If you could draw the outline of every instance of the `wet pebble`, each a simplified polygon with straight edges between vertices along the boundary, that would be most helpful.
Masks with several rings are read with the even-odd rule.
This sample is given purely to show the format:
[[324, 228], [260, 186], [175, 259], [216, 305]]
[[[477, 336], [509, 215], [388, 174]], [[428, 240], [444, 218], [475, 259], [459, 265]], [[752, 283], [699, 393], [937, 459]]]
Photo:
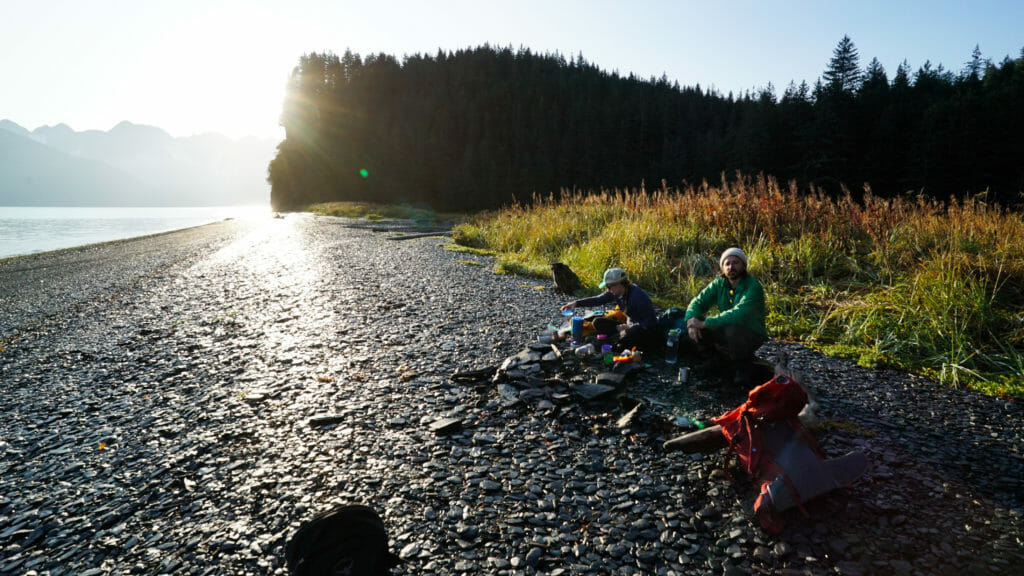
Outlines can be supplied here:
[[[175, 573], [288, 573], [282, 553], [300, 522], [339, 503], [365, 502], [380, 512], [392, 538], [388, 546], [407, 562], [396, 574], [559, 574], [934, 573], [1004, 573], [1023, 564], [1019, 447], [1024, 439], [1020, 404], [978, 397], [899, 373], [867, 370], [790, 344], [770, 343], [759, 354], [783, 354], [817, 391], [820, 417], [831, 424], [817, 434], [830, 456], [863, 449], [873, 464], [866, 481], [806, 504], [807, 519], [795, 510], [783, 514], [787, 528], [776, 536], [761, 531], [751, 509], [757, 488], [721, 454], [691, 455], [661, 452], [676, 416], [703, 421], [737, 405], [745, 394], [712, 384], [695, 367], [683, 398], [671, 372], [653, 364], [634, 373], [603, 378], [599, 361], [530, 348], [557, 311], [564, 297], [532, 287], [546, 281], [496, 275], [427, 239], [384, 243], [377, 233], [345, 226], [350, 221], [293, 214], [265, 226], [229, 225], [203, 236], [202, 231], [109, 248], [92, 269], [67, 265], [48, 273], [66, 289], [28, 291], [9, 262], [0, 262], [0, 281], [20, 302], [0, 301], [1, 339], [17, 332], [0, 356], [0, 573], [74, 574]], [[492, 366], [489, 378], [455, 382], [451, 375]], [[667, 397], [685, 405], [682, 415], [665, 406]]]

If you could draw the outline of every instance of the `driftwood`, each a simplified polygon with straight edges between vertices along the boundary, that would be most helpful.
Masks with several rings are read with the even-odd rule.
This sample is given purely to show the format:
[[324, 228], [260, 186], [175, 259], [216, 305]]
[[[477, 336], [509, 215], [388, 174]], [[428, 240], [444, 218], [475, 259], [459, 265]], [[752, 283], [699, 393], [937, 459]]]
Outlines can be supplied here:
[[451, 235], [451, 230], [439, 230], [441, 231], [436, 231], [402, 235], [400, 236], [391, 236], [385, 239], [395, 241], [402, 240], [406, 240], [426, 237]]
[[722, 434], [720, 425], [714, 425], [700, 430], [677, 437], [667, 441], [663, 444], [663, 448], [667, 451], [674, 450], [682, 451], [686, 453], [706, 453], [722, 449], [727, 447], [728, 443], [724, 435]]
[[394, 233], [405, 234], [400, 236], [396, 236], [388, 239], [401, 240], [436, 235], [450, 235], [452, 230], [450, 225], [419, 225], [406, 221], [401, 222], [389, 221], [382, 222], [351, 222], [341, 225], [346, 228], [362, 230], [366, 230], [377, 233]]
[[[713, 425], [700, 430], [670, 439], [663, 444], [663, 448], [668, 451], [676, 450], [688, 453], [707, 453], [728, 447], [728, 443], [721, 431], [721, 425]], [[805, 428], [812, 431], [820, 428], [820, 422], [816, 416], [817, 401], [813, 391], [800, 382], [806, 380], [802, 374], [795, 374], [789, 370], [786, 359], [782, 358], [771, 364], [761, 362], [758, 366], [773, 368], [776, 375], [785, 374], [795, 381], [805, 392], [808, 398], [808, 404], [803, 407], [798, 415], [798, 419]]]

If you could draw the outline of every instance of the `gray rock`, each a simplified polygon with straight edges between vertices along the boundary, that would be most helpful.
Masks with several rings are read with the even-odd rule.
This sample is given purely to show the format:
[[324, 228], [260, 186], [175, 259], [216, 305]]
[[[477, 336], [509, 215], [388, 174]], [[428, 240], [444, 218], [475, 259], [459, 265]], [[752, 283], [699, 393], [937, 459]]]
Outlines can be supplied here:
[[315, 416], [309, 419], [309, 425], [312, 427], [317, 427], [326, 426], [343, 422], [348, 418], [344, 415], [334, 414], [326, 414]]
[[595, 377], [595, 384], [615, 388], [619, 387], [624, 383], [625, 374], [613, 372], [602, 372]]
[[615, 387], [598, 384], [583, 383], [577, 385], [572, 388], [573, 392], [586, 400], [592, 400], [603, 397], [615, 392]]
[[491, 480], [484, 480], [480, 482], [480, 488], [486, 492], [494, 492], [501, 491], [502, 487], [501, 483]]
[[543, 554], [543, 550], [539, 547], [534, 547], [530, 549], [525, 558], [526, 565], [533, 568], [537, 568], [539, 564], [541, 558]]
[[443, 418], [433, 422], [429, 425], [429, 429], [436, 434], [449, 434], [461, 431], [463, 426], [463, 420], [456, 418]]

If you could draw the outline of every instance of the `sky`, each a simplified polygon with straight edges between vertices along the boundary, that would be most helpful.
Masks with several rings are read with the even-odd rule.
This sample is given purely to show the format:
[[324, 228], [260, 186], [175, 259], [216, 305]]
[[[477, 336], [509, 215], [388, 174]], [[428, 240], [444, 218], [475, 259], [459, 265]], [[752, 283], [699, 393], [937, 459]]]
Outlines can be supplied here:
[[483, 0], [0, 0], [0, 116], [29, 129], [63, 123], [76, 130], [109, 130], [121, 121], [156, 126], [178, 137], [217, 131], [231, 137], [284, 138], [278, 122], [286, 83], [301, 54], [315, 52], [389, 54], [398, 57], [489, 45], [586, 59], [603, 70], [645, 79], [664, 76], [682, 86], [713, 88], [723, 95], [761, 90], [771, 84], [779, 96], [791, 82], [812, 84], [822, 75], [837, 44], [846, 34], [858, 50], [862, 68], [876, 57], [891, 78], [904, 60], [915, 71], [927, 62], [959, 73], [977, 45], [983, 57], [998, 63], [1006, 57], [1019, 58], [1024, 47], [1024, 0], [515, 0], [511, 2]]

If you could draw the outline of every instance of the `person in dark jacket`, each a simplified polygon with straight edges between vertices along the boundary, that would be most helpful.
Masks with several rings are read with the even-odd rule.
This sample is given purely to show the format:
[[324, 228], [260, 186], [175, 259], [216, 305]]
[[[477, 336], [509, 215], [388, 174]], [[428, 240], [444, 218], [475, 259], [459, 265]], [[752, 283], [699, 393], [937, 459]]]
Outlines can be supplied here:
[[[768, 338], [765, 322], [766, 310], [764, 291], [759, 281], [747, 272], [748, 256], [739, 248], [733, 247], [724, 251], [720, 258], [720, 267], [722, 274], [701, 291], [689, 304], [685, 317], [688, 339], [702, 350], [713, 350], [716, 345], [724, 347], [727, 351], [735, 371], [734, 380], [737, 385], [750, 386], [753, 373], [754, 353]], [[715, 307], [719, 312], [714, 315], [708, 315]]]
[[614, 350], [619, 351], [635, 347], [644, 351], [654, 350], [661, 342], [658, 327], [657, 315], [650, 297], [643, 289], [629, 281], [626, 272], [620, 268], [609, 268], [604, 273], [600, 288], [607, 291], [597, 296], [572, 301], [562, 306], [563, 311], [580, 307], [588, 307], [615, 304], [625, 314], [626, 320], [623, 324], [610, 317], [599, 317], [592, 320], [596, 333], [618, 337], [618, 342], [612, 346]]

